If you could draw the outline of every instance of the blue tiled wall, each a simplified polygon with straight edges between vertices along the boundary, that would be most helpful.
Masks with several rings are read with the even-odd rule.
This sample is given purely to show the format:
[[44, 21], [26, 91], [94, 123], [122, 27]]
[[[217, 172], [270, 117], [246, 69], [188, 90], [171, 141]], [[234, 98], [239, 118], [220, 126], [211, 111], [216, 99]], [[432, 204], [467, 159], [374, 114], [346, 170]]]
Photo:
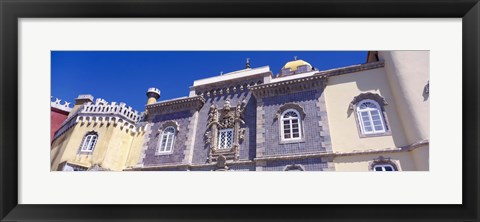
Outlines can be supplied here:
[[270, 161], [269, 161], [263, 169], [265, 171], [283, 171], [287, 165], [293, 165], [291, 164], [302, 165], [305, 169], [305, 171], [322, 171], [322, 169], [327, 168], [327, 163], [321, 161], [321, 158], [308, 158], [310, 159], [292, 160]]
[[[164, 164], [181, 163], [184, 159], [185, 155], [184, 152], [186, 147], [185, 144], [188, 134], [187, 136], [188, 131], [187, 128], [190, 122], [192, 116], [190, 110], [174, 113], [162, 114], [158, 115], [153, 118], [153, 124], [151, 128], [151, 132], [145, 153], [145, 157], [143, 160], [144, 166], [153, 165]], [[165, 122], [171, 120], [176, 121], [179, 125], [179, 130], [177, 134], [174, 142], [173, 153], [169, 154], [165, 154], [159, 155], [156, 154], [159, 144], [159, 140], [161, 136], [159, 129]]]
[[[318, 152], [325, 151], [325, 148], [321, 147], [321, 142], [319, 139], [321, 127], [319, 126], [320, 116], [318, 116], [319, 111], [316, 105], [318, 99], [316, 96], [317, 91], [315, 90], [310, 91], [300, 92], [292, 94], [263, 98], [264, 109], [265, 113], [264, 117], [265, 119], [265, 155], [269, 156], [289, 154]], [[306, 114], [302, 122], [303, 128], [303, 137], [300, 142], [290, 143], [284, 143], [281, 141], [280, 130], [280, 120], [276, 118], [278, 110], [286, 103], [294, 103], [300, 105], [304, 110]]]
[[205, 103], [199, 112], [196, 137], [195, 142], [195, 147], [193, 157], [193, 163], [206, 163], [208, 159], [209, 146], [205, 144], [204, 135], [207, 129], [207, 125], [208, 113], [212, 104], [216, 104], [218, 108], [222, 108], [226, 100], [229, 99], [231, 106], [236, 106], [244, 97], [247, 102], [245, 113], [245, 138], [240, 145], [240, 160], [245, 160], [249, 159], [252, 160], [255, 156], [256, 112], [256, 100], [248, 91], [244, 91], [239, 93], [225, 95], [207, 98]]

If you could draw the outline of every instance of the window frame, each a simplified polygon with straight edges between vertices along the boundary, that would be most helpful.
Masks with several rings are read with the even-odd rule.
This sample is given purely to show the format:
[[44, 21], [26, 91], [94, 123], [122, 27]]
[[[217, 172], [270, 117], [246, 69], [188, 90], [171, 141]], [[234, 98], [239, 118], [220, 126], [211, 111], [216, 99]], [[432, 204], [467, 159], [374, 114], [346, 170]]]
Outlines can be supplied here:
[[[376, 164], [372, 166], [372, 170], [376, 172], [392, 172], [397, 171], [395, 167], [394, 168], [393, 164], [387, 163], [378, 163], [380, 164]], [[387, 166], [389, 167], [393, 170], [389, 171], [385, 170], [386, 165]], [[382, 167], [382, 170], [381, 171], [377, 171], [376, 168], [378, 167]]]
[[[169, 154], [173, 153], [174, 147], [177, 131], [174, 126], [168, 126], [163, 129], [159, 139], [157, 151], [157, 154]], [[171, 142], [169, 147], [167, 147], [168, 141], [170, 137], [171, 135]], [[162, 146], [165, 145], [164, 150], [162, 152]], [[165, 136], [168, 138], [165, 138], [165, 144], [163, 142]], [[170, 130], [170, 129], [174, 131], [172, 133]]]
[[[372, 99], [363, 99], [356, 104], [355, 109], [357, 122], [359, 129], [360, 135], [363, 136], [370, 136], [389, 135], [390, 132], [384, 111], [382, 106], [376, 101]], [[383, 130], [376, 130], [375, 128], [374, 121], [372, 115], [372, 111], [377, 111]], [[362, 113], [368, 113], [368, 115], [370, 126], [372, 130], [368, 132], [366, 131], [363, 118]], [[372, 108], [368, 108], [363, 110], [360, 110], [361, 105], [367, 102], [368, 102], [373, 103], [376, 108], [376, 109]]]
[[[281, 113], [280, 118], [279, 125], [280, 123], [280, 134], [281, 140], [282, 142], [301, 141], [303, 137], [303, 131], [302, 116], [301, 116], [299, 111], [295, 109], [287, 109]], [[295, 118], [298, 122], [298, 132], [299, 136], [294, 138], [293, 135], [293, 125], [292, 120], [295, 120]], [[285, 121], [289, 119], [289, 123], [290, 133], [291, 138], [285, 138], [285, 128], [284, 121]], [[298, 117], [290, 118], [292, 117], [286, 118], [284, 117], [287, 112], [294, 112], [297, 116]]]
[[[98, 133], [94, 132], [89, 132], [84, 136], [80, 145], [80, 152], [83, 153], [93, 153], [93, 152], [95, 149], [96, 144], [98, 141]], [[91, 149], [87, 149], [90, 148], [91, 146]], [[88, 140], [88, 145], [87, 143]], [[92, 142], [93, 140], [93, 144]]]
[[[227, 128], [223, 129], [219, 129], [218, 131], [217, 148], [219, 150], [228, 150], [232, 148], [234, 144], [235, 135], [234, 128]], [[227, 137], [230, 130], [231, 132], [231, 146], [229, 147], [222, 147], [220, 146], [221, 140], [221, 136], [222, 132], [227, 132]]]

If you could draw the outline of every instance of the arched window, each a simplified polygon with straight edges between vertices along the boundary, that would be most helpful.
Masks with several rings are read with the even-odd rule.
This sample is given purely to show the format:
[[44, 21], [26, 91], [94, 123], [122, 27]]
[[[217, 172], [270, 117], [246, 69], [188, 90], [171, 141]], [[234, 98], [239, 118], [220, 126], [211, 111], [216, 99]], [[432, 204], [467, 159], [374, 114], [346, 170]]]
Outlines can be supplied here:
[[379, 156], [379, 157], [375, 159], [369, 163], [369, 169], [372, 171], [401, 171], [400, 167], [399, 169], [399, 164], [398, 162], [396, 163], [389, 158], [383, 157], [384, 156]]
[[173, 146], [175, 137], [175, 133], [176, 131], [174, 127], [173, 126], [169, 126], [164, 129], [161, 137], [159, 151], [158, 149], [158, 153], [167, 153], [172, 151]]
[[391, 164], [377, 164], [373, 166], [373, 171], [396, 171], [394, 166]]
[[98, 134], [95, 132], [90, 132], [86, 134], [83, 139], [82, 142], [80, 150], [82, 152], [93, 152], [95, 146], [98, 138]]
[[357, 112], [358, 118], [360, 125], [361, 130], [363, 134], [369, 134], [386, 133], [386, 127], [385, 123], [380, 106], [374, 100], [366, 99], [358, 103], [357, 108]]
[[281, 134], [282, 140], [292, 140], [301, 139], [302, 134], [301, 125], [301, 120], [299, 112], [293, 109], [289, 109], [285, 111], [284, 111], [281, 116]]

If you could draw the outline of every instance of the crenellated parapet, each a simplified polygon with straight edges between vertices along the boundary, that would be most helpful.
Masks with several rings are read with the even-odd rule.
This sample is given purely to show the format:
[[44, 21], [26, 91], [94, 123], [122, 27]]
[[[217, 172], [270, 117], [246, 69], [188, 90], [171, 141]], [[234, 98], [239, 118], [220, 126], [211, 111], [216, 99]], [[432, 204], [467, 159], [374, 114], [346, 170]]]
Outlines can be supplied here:
[[52, 102], [53, 96], [51, 96], [51, 107], [54, 108], [67, 112], [71, 112], [72, 108], [71, 106], [70, 108], [70, 102], [65, 101], [64, 100], [62, 104], [62, 100], [57, 98], [53, 101]]
[[108, 103], [104, 99], [98, 98], [95, 103], [87, 102], [89, 103], [84, 104], [80, 112], [81, 114], [88, 115], [96, 116], [97, 115], [101, 115], [100, 117], [104, 115], [113, 116], [117, 117], [117, 119], [121, 118], [131, 123], [135, 123], [140, 120], [140, 116], [138, 111], [134, 110], [129, 106], [122, 102], [118, 104], [118, 103], [114, 102]]
[[100, 127], [107, 126], [107, 127], [111, 126], [118, 127], [123, 131], [133, 133], [141, 132], [145, 130], [145, 124], [138, 123], [143, 119], [143, 113], [140, 113], [129, 106], [122, 102], [120, 103], [112, 102], [110, 103], [103, 99], [97, 98], [94, 103], [90, 102], [85, 103], [75, 110], [62, 124], [55, 134], [52, 141], [54, 140], [74, 126], [78, 123], [82, 124], [98, 126]]
[[83, 124], [89, 124], [108, 125], [112, 124], [115, 126], [119, 126], [121, 130], [126, 129], [126, 131], [135, 132], [137, 131], [136, 123], [140, 121], [141, 117], [138, 112], [131, 107], [122, 102], [118, 104], [119, 103], [113, 102], [109, 103], [103, 99], [97, 98], [94, 104], [89, 102], [83, 105], [78, 114], [75, 122], [80, 122]]

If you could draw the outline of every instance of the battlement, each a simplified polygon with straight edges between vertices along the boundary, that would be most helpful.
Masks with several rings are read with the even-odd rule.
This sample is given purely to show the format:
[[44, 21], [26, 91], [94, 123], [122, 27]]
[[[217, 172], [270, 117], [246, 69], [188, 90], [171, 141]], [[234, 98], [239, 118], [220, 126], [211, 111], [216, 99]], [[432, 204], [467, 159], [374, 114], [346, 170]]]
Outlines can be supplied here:
[[150, 88], [146, 91], [149, 92], [157, 93], [159, 96], [160, 94], [160, 90], [156, 88], [152, 88], [154, 87]]
[[97, 98], [95, 102], [96, 103], [88, 102], [82, 106], [80, 113], [85, 114], [97, 114], [112, 115], [116, 115], [122, 117], [131, 122], [134, 123], [138, 122], [140, 119], [140, 114], [135, 110], [131, 107], [122, 102], [118, 104], [115, 102], [108, 103], [105, 99]]
[[101, 98], [97, 98], [95, 102], [96, 105], [106, 105], [107, 103], [107, 101]]
[[64, 100], [62, 104], [61, 102], [63, 100], [56, 98], [55, 97], [55, 101], [52, 101], [53, 97], [53, 96], [51, 96], [51, 107], [67, 112], [70, 112], [72, 109], [72, 107], [70, 107], [70, 102], [65, 101]]
[[118, 104], [114, 102], [109, 103], [103, 99], [98, 98], [95, 103], [89, 102], [84, 104], [67, 118], [59, 129], [54, 135], [52, 142], [73, 127], [76, 123], [80, 122], [82, 124], [97, 124], [101, 125], [106, 124], [113, 124], [114, 126], [131, 133], [137, 133], [144, 132], [146, 128], [145, 124], [139, 123], [144, 117], [144, 113], [138, 113], [138, 111], [134, 110], [122, 102]]

